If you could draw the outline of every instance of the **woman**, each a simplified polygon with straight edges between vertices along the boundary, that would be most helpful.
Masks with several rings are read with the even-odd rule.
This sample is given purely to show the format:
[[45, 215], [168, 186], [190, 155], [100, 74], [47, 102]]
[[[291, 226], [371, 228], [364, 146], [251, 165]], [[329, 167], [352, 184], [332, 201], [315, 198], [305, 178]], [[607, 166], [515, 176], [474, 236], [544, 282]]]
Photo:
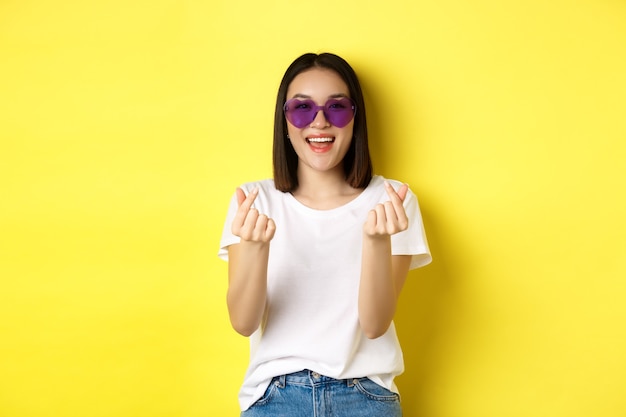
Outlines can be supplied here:
[[239, 397], [243, 416], [401, 416], [401, 409], [394, 377], [403, 371], [402, 354], [392, 321], [399, 295], [409, 270], [429, 263], [431, 259], [424, 233], [417, 199], [405, 184], [372, 175], [363, 95], [356, 75], [348, 63], [335, 54], [302, 54], [287, 69], [279, 88], [276, 107], [273, 157], [275, 178], [241, 185], [233, 196], [221, 240], [220, 257], [229, 261], [227, 302], [232, 325], [237, 332], [250, 337], [251, 359]]

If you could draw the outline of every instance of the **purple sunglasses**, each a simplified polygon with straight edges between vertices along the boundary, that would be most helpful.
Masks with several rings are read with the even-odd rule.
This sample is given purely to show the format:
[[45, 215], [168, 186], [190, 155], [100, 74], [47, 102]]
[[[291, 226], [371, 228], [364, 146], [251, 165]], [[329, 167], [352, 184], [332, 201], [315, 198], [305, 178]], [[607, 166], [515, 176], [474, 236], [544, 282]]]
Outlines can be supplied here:
[[298, 128], [303, 128], [312, 123], [315, 119], [319, 111], [322, 110], [325, 118], [333, 125], [340, 128], [346, 126], [354, 117], [356, 110], [355, 104], [349, 97], [343, 97], [339, 98], [331, 98], [322, 106], [317, 105], [313, 100], [309, 99], [304, 100], [296, 98], [291, 99], [286, 102], [284, 106], [284, 112], [287, 119], [291, 124]]

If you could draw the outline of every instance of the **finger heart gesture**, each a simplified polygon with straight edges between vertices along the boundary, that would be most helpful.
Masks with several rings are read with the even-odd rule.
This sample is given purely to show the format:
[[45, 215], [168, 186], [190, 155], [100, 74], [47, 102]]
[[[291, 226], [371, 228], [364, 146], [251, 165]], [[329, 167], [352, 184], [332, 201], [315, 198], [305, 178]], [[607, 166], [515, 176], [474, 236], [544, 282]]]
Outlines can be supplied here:
[[390, 200], [376, 205], [376, 207], [369, 212], [364, 228], [365, 234], [372, 237], [390, 236], [399, 232], [406, 230], [408, 227], [408, 218], [404, 209], [403, 202], [408, 191], [408, 186], [404, 183], [396, 193], [395, 189], [385, 180], [385, 188]]
[[276, 228], [274, 221], [263, 214], [260, 214], [257, 209], [252, 206], [258, 194], [258, 188], [249, 193], [247, 197], [241, 188], [237, 188], [236, 192], [238, 204], [238, 209], [232, 223], [232, 233], [245, 241], [267, 243], [273, 238]]

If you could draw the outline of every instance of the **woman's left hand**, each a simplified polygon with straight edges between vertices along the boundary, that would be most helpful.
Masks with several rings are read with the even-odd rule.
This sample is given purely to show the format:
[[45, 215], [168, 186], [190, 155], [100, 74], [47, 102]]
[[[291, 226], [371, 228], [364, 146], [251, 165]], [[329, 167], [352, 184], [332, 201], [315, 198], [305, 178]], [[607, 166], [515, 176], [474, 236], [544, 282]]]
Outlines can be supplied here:
[[377, 206], [368, 213], [367, 221], [364, 225], [364, 234], [371, 237], [381, 237], [390, 236], [396, 233], [406, 230], [408, 227], [408, 219], [403, 204], [404, 199], [408, 191], [408, 185], [404, 184], [396, 192], [390, 183], [385, 180], [385, 187], [390, 200], [376, 205]]

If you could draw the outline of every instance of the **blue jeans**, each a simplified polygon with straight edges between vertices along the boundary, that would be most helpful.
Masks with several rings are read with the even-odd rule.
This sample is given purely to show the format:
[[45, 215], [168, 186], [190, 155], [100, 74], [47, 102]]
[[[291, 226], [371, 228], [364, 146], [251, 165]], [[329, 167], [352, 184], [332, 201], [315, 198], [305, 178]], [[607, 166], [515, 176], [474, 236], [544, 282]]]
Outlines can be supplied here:
[[274, 378], [262, 398], [256, 402], [247, 410], [241, 413], [241, 417], [402, 417], [399, 395], [392, 392], [366, 378], [360, 378], [344, 380], [333, 379], [308, 370], [302, 371]]

